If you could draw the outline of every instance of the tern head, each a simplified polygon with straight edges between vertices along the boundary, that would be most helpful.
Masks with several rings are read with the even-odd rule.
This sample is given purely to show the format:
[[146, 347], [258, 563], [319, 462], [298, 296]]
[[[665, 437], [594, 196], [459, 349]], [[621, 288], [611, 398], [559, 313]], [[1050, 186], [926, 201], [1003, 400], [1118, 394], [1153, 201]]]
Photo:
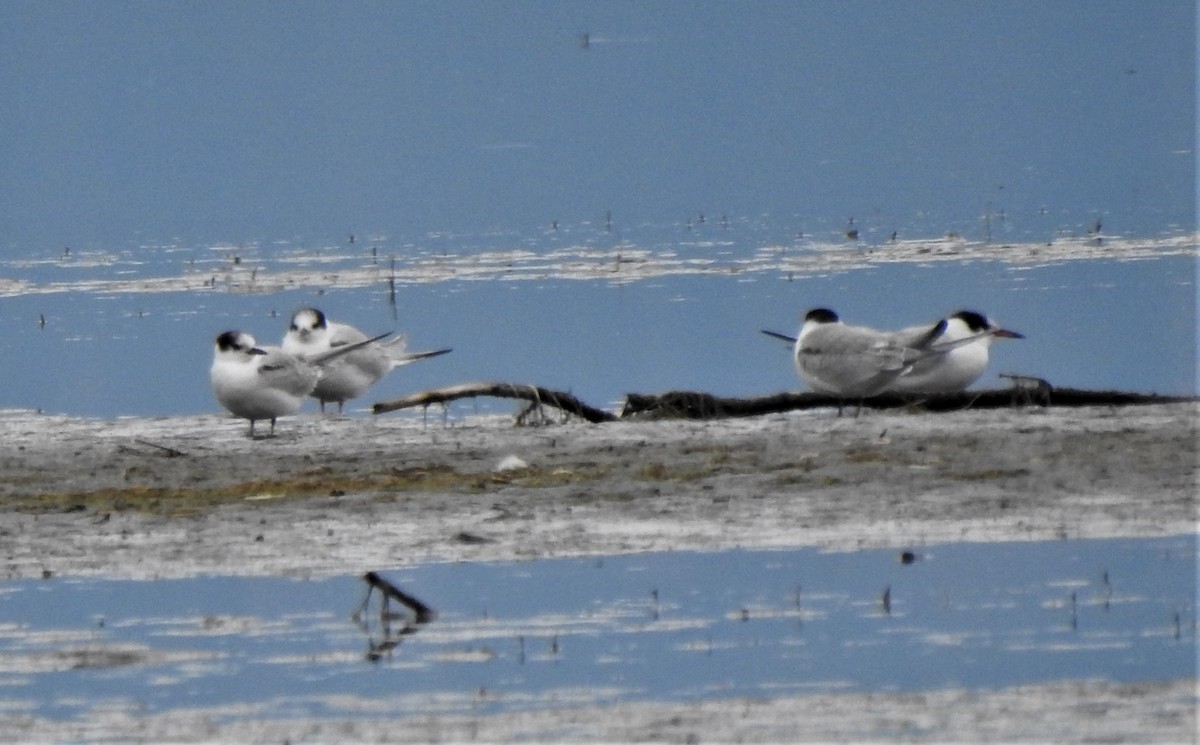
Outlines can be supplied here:
[[816, 308], [807, 312], [804, 318], [805, 323], [811, 322], [815, 324], [834, 323], [839, 322], [839, 316], [833, 311], [826, 308]]
[[217, 355], [234, 356], [266, 355], [265, 351], [257, 347], [256, 340], [248, 333], [230, 330], [223, 332], [216, 338], [215, 351]]
[[837, 325], [841, 323], [837, 314], [832, 310], [825, 308], [815, 308], [806, 313], [796, 340], [798, 350], [802, 339], [806, 339], [817, 330], [828, 325]]
[[328, 326], [325, 314], [317, 308], [302, 308], [294, 313], [291, 319], [288, 333], [293, 335], [302, 342], [309, 342], [315, 337], [327, 331]]
[[1020, 333], [1003, 328], [990, 321], [984, 314], [969, 310], [961, 310], [950, 316], [949, 320], [956, 320], [965, 326], [968, 332], [972, 334], [988, 333], [990, 337], [1011, 338], [1021, 339], [1025, 337]]

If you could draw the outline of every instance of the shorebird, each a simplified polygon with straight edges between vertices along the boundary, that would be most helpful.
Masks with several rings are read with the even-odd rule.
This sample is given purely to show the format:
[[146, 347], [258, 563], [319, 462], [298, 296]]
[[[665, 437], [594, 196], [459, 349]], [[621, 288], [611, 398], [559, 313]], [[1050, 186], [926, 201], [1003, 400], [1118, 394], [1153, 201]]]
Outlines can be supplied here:
[[[995, 338], [1023, 339], [1023, 334], [1003, 328], [989, 320], [984, 314], [969, 310], [961, 310], [940, 321], [946, 327], [937, 344], [952, 343], [956, 344], [942, 354], [930, 356], [913, 363], [910, 370], [895, 379], [888, 390], [899, 393], [924, 394], [952, 393], [966, 389], [984, 373], [989, 362], [989, 348]], [[898, 334], [918, 335], [931, 330], [929, 326], [917, 326], [902, 330]]]
[[835, 312], [826, 308], [815, 308], [806, 314], [799, 334], [795, 337], [764, 330], [765, 334], [794, 343], [793, 359], [798, 376], [815, 390], [835, 396], [843, 400], [858, 399], [857, 417], [861, 411], [863, 400], [890, 390], [897, 380], [910, 373], [920, 362], [941, 359], [960, 346], [975, 342], [981, 335], [955, 339], [944, 338], [950, 322], [942, 320], [932, 326], [911, 328], [896, 332], [883, 331], [869, 327], [845, 325]]
[[269, 419], [273, 436], [277, 417], [296, 413], [306, 397], [310, 395], [326, 372], [326, 366], [335, 359], [387, 336], [382, 336], [309, 358], [303, 358], [270, 346], [259, 347], [251, 334], [234, 330], [223, 332], [216, 338], [213, 363], [210, 369], [210, 380], [214, 394], [220, 404], [233, 415], [250, 420], [249, 436], [253, 437], [256, 420]]
[[345, 401], [359, 397], [392, 370], [400, 366], [450, 352], [450, 348], [420, 352], [405, 351], [406, 338], [401, 336], [387, 342], [362, 344], [368, 337], [353, 326], [329, 321], [323, 312], [315, 308], [304, 308], [294, 312], [281, 346], [283, 351], [308, 359], [350, 345], [360, 344], [359, 348], [331, 364], [325, 375], [317, 382], [310, 394], [319, 401], [322, 413], [327, 402], [337, 402], [339, 415], [343, 410]]

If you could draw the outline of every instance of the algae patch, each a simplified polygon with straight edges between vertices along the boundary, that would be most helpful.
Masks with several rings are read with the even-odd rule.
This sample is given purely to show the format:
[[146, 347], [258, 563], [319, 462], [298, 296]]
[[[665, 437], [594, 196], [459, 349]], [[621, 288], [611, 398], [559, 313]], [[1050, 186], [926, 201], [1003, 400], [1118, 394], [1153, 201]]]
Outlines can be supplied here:
[[447, 465], [425, 465], [390, 469], [372, 473], [340, 472], [331, 466], [311, 469], [292, 478], [256, 479], [221, 485], [191, 487], [186, 486], [138, 485], [105, 488], [89, 491], [64, 491], [10, 495], [3, 500], [7, 509], [32, 513], [73, 512], [115, 512], [130, 511], [172, 517], [194, 516], [225, 505], [363, 494], [386, 496], [401, 492], [479, 493], [508, 486], [543, 488], [594, 480], [602, 475], [597, 469], [550, 469], [531, 467], [505, 472], [464, 472]]

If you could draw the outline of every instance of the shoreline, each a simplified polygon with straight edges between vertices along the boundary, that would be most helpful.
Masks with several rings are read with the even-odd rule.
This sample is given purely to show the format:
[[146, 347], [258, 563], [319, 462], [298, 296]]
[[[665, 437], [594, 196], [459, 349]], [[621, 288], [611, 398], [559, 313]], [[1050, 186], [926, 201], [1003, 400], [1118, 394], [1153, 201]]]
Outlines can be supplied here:
[[[513, 427], [510, 417], [496, 416], [425, 425], [417, 417], [336, 418], [300, 416], [281, 421], [276, 439], [249, 440], [244, 422], [216, 416], [86, 421], [19, 412], [0, 412], [0, 499], [9, 513], [1, 533], [8, 580], [84, 576], [126, 579], [220, 575], [266, 575], [303, 578], [381, 570], [425, 562], [495, 561], [679, 550], [716, 551], [737, 548], [913, 548], [941, 542], [1136, 537], [1196, 534], [1197, 403], [1126, 407], [985, 410], [942, 413], [871, 412], [855, 420], [828, 411], [742, 419]], [[909, 692], [785, 692], [773, 697], [573, 704], [483, 715], [378, 716], [380, 702], [362, 698], [363, 716], [306, 716], [281, 720], [242, 711], [183, 707], [149, 714], [130, 701], [104, 704], [104, 715], [58, 721], [0, 706], [0, 738], [31, 742], [126, 740], [189, 742], [345, 740], [364, 742], [562, 741], [1062, 741], [1194, 742], [1197, 718], [1196, 679], [1157, 681], [1064, 680], [992, 690], [952, 688]]]
[[87, 420], [14, 412], [0, 413], [0, 500], [10, 514], [4, 572], [9, 579], [78, 575], [142, 578], [220, 574], [304, 576], [354, 573], [428, 561], [492, 561], [674, 550], [806, 547], [841, 549], [918, 546], [930, 543], [1172, 535], [1196, 532], [1196, 403], [1128, 407], [1030, 408], [942, 413], [872, 412], [855, 420], [827, 412], [705, 421], [626, 422], [515, 427], [507, 416], [474, 417], [445, 425], [410, 417], [337, 418], [299, 415], [282, 421], [275, 439], [249, 440], [243, 422], [219, 416]]

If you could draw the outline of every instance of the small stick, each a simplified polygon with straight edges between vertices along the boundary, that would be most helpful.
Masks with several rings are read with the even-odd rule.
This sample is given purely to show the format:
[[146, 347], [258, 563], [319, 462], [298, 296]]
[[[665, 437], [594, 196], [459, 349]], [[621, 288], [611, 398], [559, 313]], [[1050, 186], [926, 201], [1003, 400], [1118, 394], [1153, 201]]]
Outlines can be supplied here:
[[446, 402], [458, 399], [485, 396], [525, 400], [533, 404], [550, 405], [594, 423], [614, 421], [617, 417], [610, 412], [589, 406], [571, 394], [533, 385], [498, 382], [474, 382], [423, 391], [399, 398], [374, 404], [372, 413], [379, 414], [405, 408]]
[[182, 457], [187, 455], [186, 453], [177, 449], [167, 446], [140, 439], [134, 439], [136, 443], [164, 451], [167, 457]]
[[433, 620], [437, 615], [434, 610], [416, 598], [404, 592], [387, 580], [381, 577], [376, 572], [368, 572], [362, 577], [369, 587], [367, 600], [370, 596], [370, 588], [378, 589], [383, 597], [384, 613], [389, 599], [394, 599], [412, 610], [416, 616], [415, 623], [422, 624]]

